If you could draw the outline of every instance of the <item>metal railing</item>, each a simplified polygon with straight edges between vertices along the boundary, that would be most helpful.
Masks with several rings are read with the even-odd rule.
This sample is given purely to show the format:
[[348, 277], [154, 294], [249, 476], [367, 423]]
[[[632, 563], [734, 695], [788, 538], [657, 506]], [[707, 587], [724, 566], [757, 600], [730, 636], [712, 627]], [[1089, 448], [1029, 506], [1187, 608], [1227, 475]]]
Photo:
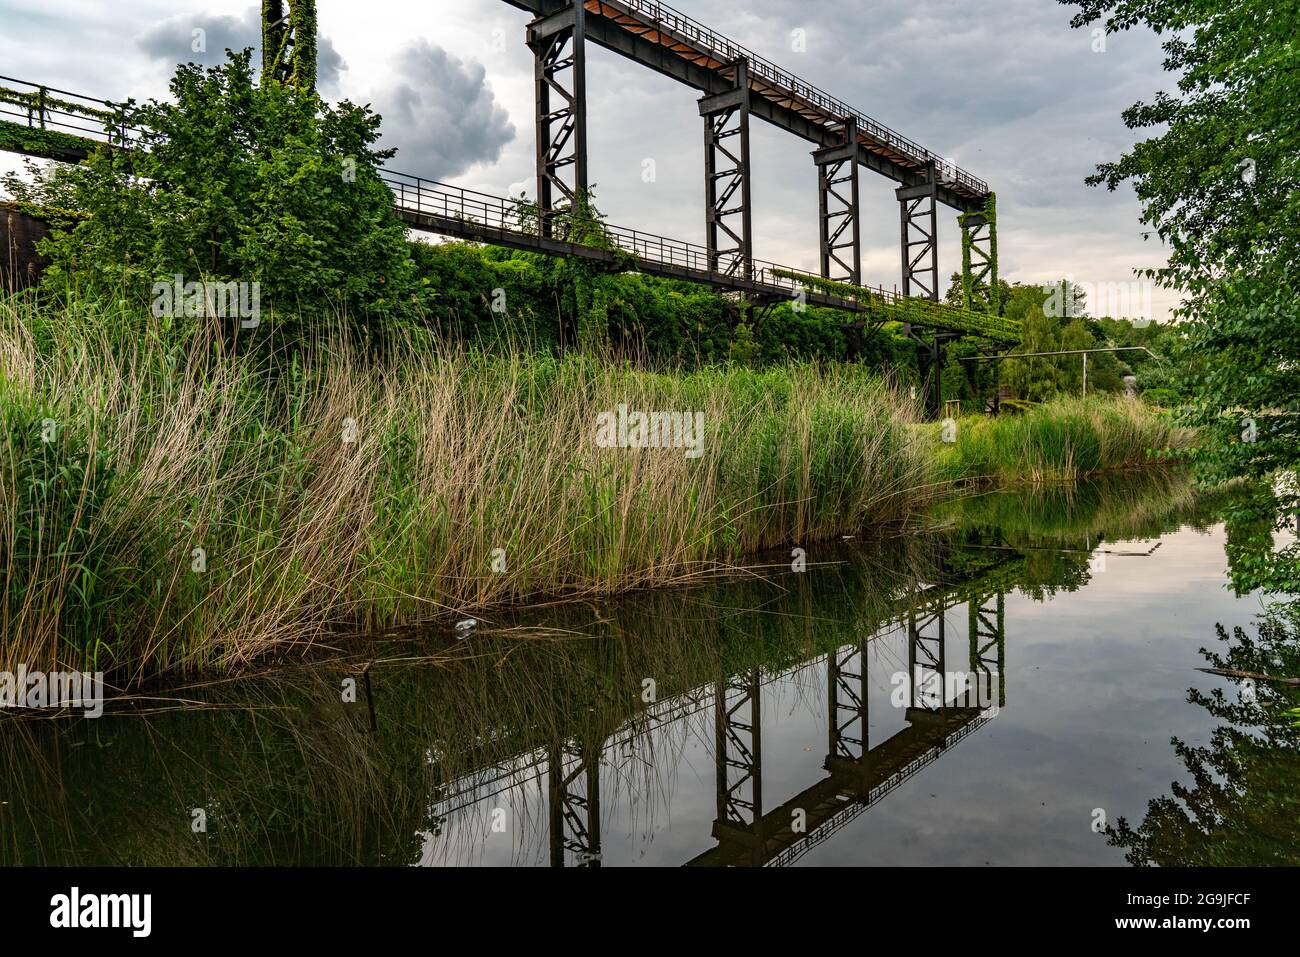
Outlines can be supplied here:
[[[394, 171], [382, 170], [381, 177], [394, 193], [397, 207], [408, 212], [473, 223], [493, 232], [540, 235], [540, 219], [527, 201], [499, 197]], [[601, 232], [610, 247], [631, 255], [639, 262], [732, 279], [739, 284], [746, 281], [795, 297], [806, 287], [795, 278], [779, 275], [777, 271], [796, 272], [778, 264], [760, 260], [751, 260], [751, 273], [745, 277], [744, 264], [723, 256], [721, 261], [703, 245], [602, 222]], [[566, 221], [560, 213], [552, 219], [554, 239], [571, 242]]]
[[[744, 261], [728, 255], [711, 255], [706, 246], [620, 226], [600, 223], [603, 247], [632, 255], [637, 263], [687, 271], [698, 277], [708, 276], [739, 289], [758, 287], [758, 291], [783, 294], [793, 300], [803, 295], [825, 303], [857, 303], [869, 309], [879, 306], [888, 318], [929, 328], [942, 328], [1016, 342], [1019, 338], [1019, 323], [996, 316], [977, 313], [925, 298], [908, 296], [883, 287], [854, 287], [852, 293], [823, 288], [827, 283], [815, 274], [763, 260], [749, 260], [750, 270], [746, 275]], [[393, 192], [398, 210], [472, 224], [488, 231], [506, 234], [541, 236], [541, 219], [528, 200], [505, 198], [390, 170], [381, 170], [381, 177]], [[593, 246], [570, 238], [570, 224], [562, 211], [550, 214], [551, 236], [558, 241]]]
[[113, 145], [129, 145], [139, 139], [140, 131], [131, 125], [120, 122], [119, 105], [109, 101], [0, 75], [0, 108], [0, 120]]
[[751, 77], [760, 79], [841, 120], [854, 118], [859, 132], [921, 165], [934, 164], [942, 182], [961, 184], [981, 195], [989, 193], [988, 184], [892, 129], [865, 115], [817, 87], [782, 69], [773, 62], [720, 34], [668, 5], [652, 0], [605, 0], [615, 7], [622, 6], [630, 13], [651, 21], [656, 28], [673, 34], [724, 64], [743, 58], [747, 61]]
[[[711, 253], [702, 245], [625, 227], [601, 223], [605, 244], [634, 257], [636, 261], [733, 281], [738, 288], [757, 287], [794, 298], [816, 290], [816, 275], [757, 258], [747, 262], [732, 255]], [[126, 146], [138, 145], [146, 138], [143, 130], [122, 120], [122, 104], [0, 75], [0, 96], [0, 120], [66, 134], [88, 140]], [[468, 222], [502, 233], [539, 235], [542, 222], [526, 201], [504, 198], [390, 170], [381, 170], [381, 177], [393, 192], [399, 210]], [[957, 318], [962, 311], [879, 287], [861, 287], [885, 305], [904, 308], [916, 313], [915, 323], [964, 328]], [[625, 0], [640, 9], [650, 8], [722, 43], [731, 43], [668, 7], [645, 0]], [[564, 214], [552, 214], [551, 223], [555, 238], [568, 242]], [[848, 302], [851, 298], [821, 292], [822, 300]], [[744, 48], [731, 44], [731, 49], [750, 57]]]

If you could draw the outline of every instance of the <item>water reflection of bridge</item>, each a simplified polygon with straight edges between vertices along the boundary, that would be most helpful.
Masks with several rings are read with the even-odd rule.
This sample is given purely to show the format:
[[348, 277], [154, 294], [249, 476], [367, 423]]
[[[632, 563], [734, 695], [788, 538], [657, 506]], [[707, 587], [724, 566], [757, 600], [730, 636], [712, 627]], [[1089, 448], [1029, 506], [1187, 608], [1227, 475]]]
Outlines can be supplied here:
[[956, 674], [946, 668], [945, 640], [946, 602], [923, 601], [908, 613], [909, 680], [905, 682], [907, 727], [874, 746], [869, 743], [867, 641], [837, 649], [827, 656], [829, 749], [823, 766], [829, 775], [765, 813], [761, 773], [760, 694], [756, 672], [730, 681], [716, 688], [718, 812], [712, 830], [718, 845], [688, 862], [692, 865], [723, 866], [787, 865], [862, 813], [995, 715], [994, 694], [1004, 703], [1001, 678], [1004, 660], [1004, 594], [998, 593], [969, 600], [970, 669]]
[[[767, 807], [763, 785], [762, 688], [775, 678], [755, 667], [659, 703], [608, 736], [559, 741], [538, 749], [523, 765], [545, 779], [551, 866], [601, 866], [601, 764], [604, 756], [657, 729], [711, 708], [714, 718], [717, 809], [711, 832], [716, 844], [686, 863], [699, 866], [787, 866], [860, 815], [988, 721], [1005, 702], [1005, 576], [987, 568], [977, 577], [953, 575], [908, 596], [895, 622], [907, 629], [908, 677], [893, 694], [902, 696], [906, 726], [881, 742], [871, 744], [868, 733], [868, 645], [888, 628], [822, 655], [827, 672], [825, 776], [776, 807]], [[969, 651], [956, 662], [948, 660], [947, 625], [951, 612], [965, 605]], [[484, 792], [485, 780], [462, 789], [453, 784], [442, 804], [443, 813], [480, 803], [498, 791]], [[519, 765], [497, 780], [503, 782], [522, 770]]]

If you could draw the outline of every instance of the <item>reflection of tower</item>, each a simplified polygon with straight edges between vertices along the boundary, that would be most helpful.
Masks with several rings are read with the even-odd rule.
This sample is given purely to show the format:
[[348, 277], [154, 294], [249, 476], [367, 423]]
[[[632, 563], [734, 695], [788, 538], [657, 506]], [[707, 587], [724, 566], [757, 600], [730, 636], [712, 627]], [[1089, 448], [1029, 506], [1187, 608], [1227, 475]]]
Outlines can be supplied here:
[[570, 740], [548, 747], [548, 794], [551, 864], [555, 867], [565, 867], [570, 855], [577, 866], [600, 867], [600, 827], [599, 772], [602, 748], [580, 746]]
[[1005, 705], [1004, 665], [1005, 661], [1005, 592], [997, 592], [973, 595], [969, 602], [970, 667], [976, 679], [977, 702], [983, 704], [992, 701], [992, 682], [996, 679], [998, 692], [997, 704], [1000, 708]]
[[828, 656], [828, 694], [829, 742], [828, 759], [858, 760], [868, 752], [867, 679], [866, 641], [834, 650]]
[[873, 745], [869, 743], [867, 701], [868, 677], [867, 639], [835, 649], [827, 657], [828, 683], [826, 776], [764, 814], [761, 797], [758, 671], [751, 671], [715, 685], [718, 814], [712, 829], [718, 844], [687, 862], [693, 866], [755, 866], [788, 864], [859, 815], [988, 721], [995, 714], [989, 693], [991, 682], [1004, 671], [1004, 621], [1002, 593], [987, 592], [969, 601], [973, 636], [970, 644], [969, 685], [945, 677], [944, 609], [960, 604], [961, 598], [934, 588], [908, 612], [909, 664], [913, 680], [905, 727]]
[[717, 817], [713, 828], [715, 837], [736, 840], [758, 849], [762, 842], [757, 826], [762, 819], [760, 672], [754, 669], [715, 684], [716, 762], [717, 772]]
[[910, 707], [933, 711], [943, 708], [946, 701], [945, 643], [945, 608], [941, 600], [928, 607], [913, 608], [909, 611], [908, 626], [909, 679], [911, 690]]
[[1005, 590], [981, 591], [972, 588], [968, 593], [969, 670], [965, 675], [948, 673], [945, 664], [945, 610], [958, 602], [946, 606], [942, 600], [913, 607], [908, 614], [909, 658], [909, 674], [912, 692], [910, 703], [912, 709], [934, 712], [952, 708], [989, 708], [994, 704], [993, 689], [996, 682], [998, 708], [1005, 705], [1004, 667], [1005, 663]]

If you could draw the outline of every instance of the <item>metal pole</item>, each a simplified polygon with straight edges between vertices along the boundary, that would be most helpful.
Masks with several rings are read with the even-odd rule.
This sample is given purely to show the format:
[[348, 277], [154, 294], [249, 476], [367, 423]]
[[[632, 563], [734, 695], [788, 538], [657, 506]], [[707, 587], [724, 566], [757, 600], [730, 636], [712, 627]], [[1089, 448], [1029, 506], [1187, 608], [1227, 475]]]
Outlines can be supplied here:
[[1082, 353], [1082, 394], [1085, 398], [1087, 394], [1088, 355], [1087, 352]]

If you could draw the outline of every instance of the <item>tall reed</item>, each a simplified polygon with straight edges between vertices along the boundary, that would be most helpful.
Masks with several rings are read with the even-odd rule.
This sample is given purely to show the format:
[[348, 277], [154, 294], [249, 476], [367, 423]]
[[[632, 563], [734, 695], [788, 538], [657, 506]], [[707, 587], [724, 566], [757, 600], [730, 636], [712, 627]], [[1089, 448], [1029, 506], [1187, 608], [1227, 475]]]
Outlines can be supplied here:
[[1192, 431], [1172, 425], [1168, 417], [1141, 402], [1109, 395], [1085, 398], [1062, 398], [1017, 415], [1006, 415], [996, 418], [968, 417], [958, 420], [954, 442], [942, 443], [938, 425], [933, 428], [940, 475], [951, 480], [993, 480], [1008, 484], [1071, 480], [1100, 473], [1147, 466], [1165, 451], [1176, 453], [1191, 446], [1194, 437]]
[[[0, 306], [0, 518], [0, 668], [94, 668], [131, 685], [155, 673], [235, 668], [261, 657], [299, 653], [342, 629], [373, 629], [540, 595], [592, 595], [691, 579], [760, 550], [903, 520], [937, 494], [924, 438], [907, 424], [915, 411], [881, 380], [856, 369], [721, 367], [683, 374], [657, 374], [589, 359], [400, 346], [380, 358], [350, 342], [339, 324], [298, 357], [245, 355], [202, 328], [181, 329], [82, 302], [57, 314], [12, 299]], [[693, 459], [681, 448], [606, 448], [596, 444], [597, 416], [618, 408], [703, 414], [702, 455]]]

